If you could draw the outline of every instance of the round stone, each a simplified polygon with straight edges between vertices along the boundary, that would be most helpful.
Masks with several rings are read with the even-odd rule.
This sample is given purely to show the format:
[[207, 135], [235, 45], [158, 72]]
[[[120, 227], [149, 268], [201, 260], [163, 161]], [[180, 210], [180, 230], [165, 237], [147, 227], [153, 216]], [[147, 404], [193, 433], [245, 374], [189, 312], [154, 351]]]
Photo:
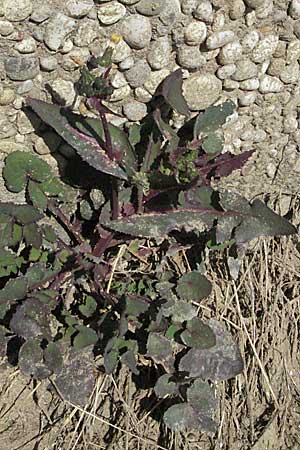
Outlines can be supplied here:
[[36, 8], [31, 15], [30, 20], [36, 23], [41, 23], [48, 19], [52, 13], [53, 12], [50, 6], [46, 4], [39, 4], [35, 5]]
[[153, 72], [151, 72], [151, 74], [147, 82], [145, 83], [144, 88], [152, 95], [154, 94], [156, 90], [159, 85], [170, 73], [169, 69], [164, 68], [163, 69]]
[[0, 34], [3, 36], [7, 36], [11, 34], [14, 30], [14, 28], [12, 24], [9, 21], [5, 20], [0, 20]]
[[[132, 5], [138, 2], [140, 0], [119, 0], [120, 2], [121, 3], [127, 5]], [[106, 1], [107, 1], [107, 0], [103, 0]], [[108, 0], [109, 1], [111, 0]]]
[[134, 14], [124, 19], [122, 26], [121, 31], [125, 41], [127, 42], [129, 46], [135, 49], [140, 49], [144, 48], [149, 45], [151, 38], [152, 32], [150, 20], [146, 17], [141, 16], [136, 14]]
[[11, 21], [20, 21], [24, 20], [28, 17], [29, 17], [32, 12], [33, 7], [32, 2], [32, 0], [3, 0], [3, 9], [5, 18]]
[[128, 44], [123, 40], [121, 40], [115, 47], [112, 57], [112, 62], [117, 63], [119, 63], [129, 57], [132, 51]]
[[124, 17], [126, 13], [126, 9], [123, 5], [116, 1], [113, 1], [100, 7], [98, 11], [98, 18], [101, 23], [105, 25], [111, 25], [118, 22], [120, 20]]
[[88, 46], [99, 36], [99, 32], [95, 29], [94, 22], [90, 23], [91, 22], [83, 22], [79, 27], [74, 38], [74, 44], [79, 47], [83, 47]]
[[15, 98], [15, 94], [14, 90], [9, 88], [5, 88], [1, 94], [0, 97], [0, 105], [5, 106], [3, 105], [7, 105], [12, 104]]
[[55, 57], [53, 56], [48, 56], [44, 57], [41, 57], [40, 59], [40, 63], [41, 69], [48, 72], [52, 71], [56, 69], [58, 65], [58, 63]]
[[207, 28], [205, 23], [203, 22], [197, 21], [193, 21], [185, 28], [184, 35], [184, 36], [186, 44], [191, 45], [199, 45], [205, 41], [207, 33]]
[[222, 89], [222, 83], [216, 76], [212, 74], [207, 73], [205, 74], [196, 74], [192, 75], [187, 79], [183, 81], [183, 93], [189, 107], [193, 111], [202, 110], [213, 104], [219, 97], [221, 93]]
[[39, 62], [37, 57], [33, 56], [19, 56], [14, 57], [10, 57], [6, 58], [4, 63], [7, 76], [12, 80], [17, 81], [24, 81], [28, 79], [34, 78], [39, 72]]
[[168, 65], [170, 60], [171, 52], [171, 45], [169, 39], [166, 37], [161, 37], [152, 43], [150, 50], [147, 56], [147, 60], [153, 70], [158, 70]]
[[66, 7], [69, 15], [74, 18], [80, 18], [86, 16], [90, 11], [93, 8], [94, 4], [93, 0], [70, 0], [66, 3]]
[[199, 49], [200, 48], [183, 45], [178, 50], [177, 56], [178, 64], [182, 67], [184, 68], [193, 70], [205, 65], [206, 64], [206, 60], [205, 56], [202, 55]]
[[148, 79], [150, 77], [151, 71], [151, 70], [147, 62], [143, 60], [138, 60], [132, 68], [125, 72], [125, 77], [130, 86], [134, 88], [142, 86]]
[[124, 115], [131, 121], [139, 121], [143, 119], [147, 114], [147, 106], [143, 103], [134, 100], [124, 105], [123, 108]]
[[33, 81], [30, 79], [31, 80], [26, 80], [22, 82], [22, 83], [18, 85], [17, 90], [17, 94], [22, 95], [31, 91], [32, 88], [33, 90], [34, 85]]
[[30, 36], [26, 38], [19, 42], [15, 45], [15, 49], [21, 53], [24, 54], [34, 53], [36, 50], [36, 43], [34, 39]]
[[146, 16], [152, 16], [159, 15], [163, 10], [165, 6], [165, 0], [142, 0], [137, 4], [136, 9], [140, 14], [142, 14]]
[[72, 32], [76, 25], [76, 21], [61, 13], [56, 14], [47, 24], [44, 37], [44, 41], [47, 46], [50, 50], [56, 51], [64, 45], [66, 37]]
[[76, 93], [74, 89], [73, 82], [59, 78], [49, 83], [53, 96], [58, 103], [65, 106], [68, 106], [72, 105], [75, 99]]
[[129, 69], [133, 67], [135, 63], [134, 57], [130, 56], [128, 57], [119, 63], [119, 66], [120, 70], [124, 70], [124, 71]]

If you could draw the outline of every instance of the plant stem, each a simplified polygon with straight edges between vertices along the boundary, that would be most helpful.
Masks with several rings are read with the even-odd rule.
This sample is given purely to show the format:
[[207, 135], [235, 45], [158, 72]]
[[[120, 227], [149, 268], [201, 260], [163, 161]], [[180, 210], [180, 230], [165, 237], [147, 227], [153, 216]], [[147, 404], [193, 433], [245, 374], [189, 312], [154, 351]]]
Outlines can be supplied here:
[[108, 246], [111, 241], [113, 237], [113, 233], [110, 232], [108, 233], [99, 239], [93, 250], [93, 256], [98, 257], [102, 256], [102, 255]]
[[49, 210], [61, 221], [67, 229], [72, 235], [79, 245], [84, 243], [84, 239], [81, 235], [71, 223], [70, 221], [60, 209], [55, 205], [53, 201], [49, 201], [48, 206]]

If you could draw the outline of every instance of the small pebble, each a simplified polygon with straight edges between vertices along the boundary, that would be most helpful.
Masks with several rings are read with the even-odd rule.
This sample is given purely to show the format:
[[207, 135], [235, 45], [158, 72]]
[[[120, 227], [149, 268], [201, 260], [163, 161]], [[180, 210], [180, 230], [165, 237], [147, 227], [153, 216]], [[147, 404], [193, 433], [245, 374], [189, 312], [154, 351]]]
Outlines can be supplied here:
[[218, 56], [218, 60], [222, 65], [231, 64], [240, 59], [242, 55], [243, 49], [241, 45], [238, 41], [234, 41], [227, 44], [222, 47]]
[[131, 94], [131, 90], [129, 85], [126, 85], [118, 89], [115, 89], [113, 93], [110, 97], [110, 101], [113, 102], [115, 102], [123, 100]]
[[32, 14], [31, 15], [30, 20], [36, 23], [41, 23], [48, 19], [52, 13], [53, 12], [51, 7], [43, 2], [44, 3], [35, 3], [34, 8], [35, 8]]
[[235, 20], [240, 19], [244, 16], [245, 10], [246, 9], [243, 0], [233, 0], [230, 4], [229, 15], [232, 20]]
[[0, 96], [0, 105], [2, 106], [12, 104], [15, 99], [15, 93], [13, 89], [8, 88], [4, 88], [3, 91]]
[[119, 69], [122, 70], [127, 70], [133, 67], [135, 63], [134, 57], [130, 56], [129, 57], [125, 59], [119, 63]]
[[169, 70], [165, 68], [162, 69], [157, 71], [151, 72], [150, 76], [146, 83], [144, 84], [144, 88], [153, 96], [155, 92], [160, 83], [170, 74]]
[[40, 65], [41, 69], [47, 72], [50, 72], [54, 70], [58, 67], [58, 63], [56, 58], [53, 56], [48, 56], [44, 57], [41, 57], [40, 60]]
[[121, 40], [115, 47], [112, 57], [112, 62], [117, 63], [121, 63], [119, 62], [123, 61], [131, 55], [132, 51], [128, 44], [123, 40]]
[[216, 73], [218, 78], [221, 79], [225, 79], [231, 77], [235, 72], [237, 68], [235, 64], [229, 64], [218, 68], [217, 72]]
[[193, 111], [202, 110], [213, 104], [219, 97], [221, 93], [222, 89], [222, 83], [215, 75], [208, 73], [204, 73], [202, 74], [193, 74], [187, 79], [183, 81], [183, 93], [189, 107]]
[[28, 79], [34, 78], [39, 72], [39, 62], [37, 56], [15, 56], [13, 57], [9, 57], [5, 59], [4, 64], [7, 76], [12, 80], [17, 81], [24, 81]]
[[201, 20], [206, 23], [212, 23], [214, 18], [213, 14], [213, 10], [211, 2], [208, 0], [202, 0], [200, 4], [199, 3], [197, 7], [193, 14], [196, 19]]
[[262, 63], [270, 58], [275, 51], [278, 43], [279, 38], [278, 35], [269, 35], [259, 41], [255, 48], [253, 49], [251, 57], [254, 62], [257, 63]]
[[65, 80], [60, 78], [58, 78], [48, 83], [51, 89], [51, 92], [56, 101], [61, 105], [65, 106], [69, 106], [72, 105], [75, 99], [76, 93], [74, 89], [74, 85], [72, 81]]
[[282, 91], [283, 89], [283, 84], [277, 77], [273, 77], [268, 75], [263, 75], [260, 80], [260, 82], [259, 91], [264, 94], [269, 93], [277, 93]]
[[22, 42], [17, 43], [14, 48], [21, 53], [24, 54], [34, 53], [36, 50], [36, 43], [34, 39], [30, 36], [20, 41]]
[[249, 106], [255, 102], [257, 96], [257, 92], [255, 91], [250, 91], [246, 92], [241, 92], [238, 97], [238, 101], [240, 106]]
[[147, 114], [147, 106], [143, 103], [133, 100], [133, 101], [126, 103], [123, 107], [123, 111], [126, 117], [131, 121], [139, 121], [143, 119]]
[[235, 33], [233, 31], [229, 30], [225, 30], [223, 31], [219, 31], [214, 33], [207, 38], [206, 43], [207, 48], [211, 50], [219, 48], [227, 44], [232, 41], [235, 37]]
[[76, 21], [69, 17], [59, 12], [55, 16], [50, 19], [46, 26], [44, 38], [44, 42], [50, 50], [56, 51], [63, 46], [67, 37], [74, 29], [76, 25]]
[[142, 86], [149, 79], [151, 72], [150, 66], [148, 64], [145, 60], [138, 60], [132, 68], [125, 72], [125, 77], [130, 86], [134, 88]]
[[34, 85], [33, 81], [31, 79], [29, 80], [23, 81], [22, 83], [18, 85], [17, 90], [17, 94], [22, 95], [31, 91], [32, 88], [33, 90]]
[[93, 41], [97, 39], [99, 35], [99, 31], [96, 28], [94, 22], [90, 21], [88, 21], [80, 24], [75, 35], [74, 36], [74, 44], [78, 47], [82, 47], [89, 46]]
[[194, 46], [199, 45], [205, 41], [207, 34], [207, 27], [205, 23], [203, 22], [197, 21], [193, 21], [185, 28], [184, 33], [184, 37], [186, 44]]
[[158, 70], [168, 65], [171, 56], [171, 52], [172, 48], [168, 37], [161, 37], [152, 43], [147, 55], [147, 60], [150, 66], [154, 70]]
[[141, 16], [137, 14], [134, 14], [124, 19], [121, 26], [121, 32], [125, 41], [127, 42], [129, 46], [135, 49], [142, 49], [149, 45], [151, 38], [152, 34], [152, 30], [150, 20], [146, 17]]
[[152, 96], [147, 90], [142, 87], [139, 87], [134, 90], [136, 100], [140, 102], [146, 103], [152, 100]]
[[242, 81], [251, 78], [256, 77], [258, 73], [258, 69], [256, 65], [251, 61], [246, 59], [242, 59], [242, 60], [236, 62], [236, 70], [232, 76], [232, 80], [233, 79], [237, 81]]
[[66, 8], [69, 16], [73, 17], [74, 18], [81, 18], [87, 15], [90, 11], [93, 8], [94, 4], [93, 0], [68, 0], [66, 4]]
[[6, 20], [0, 20], [0, 35], [4, 36], [8, 36], [13, 33], [14, 29], [13, 25], [8, 21]]
[[112, 2], [105, 4], [98, 9], [98, 18], [101, 23], [105, 25], [110, 25], [114, 24], [118, 22], [125, 16], [126, 12], [126, 8], [121, 4], [117, 1], [112, 1]]
[[22, 21], [29, 17], [32, 12], [33, 7], [32, 0], [4, 0], [2, 1], [3, 7], [4, 17], [10, 21], [15, 22]]
[[182, 67], [186, 69], [190, 69], [192, 70], [197, 69], [205, 65], [206, 63], [206, 58], [201, 52], [199, 48], [185, 45], [183, 45], [178, 49], [177, 54], [177, 58], [178, 64]]
[[289, 6], [289, 15], [294, 19], [299, 19], [300, 17], [300, 0], [292, 0]]
[[148, 16], [153, 16], [158, 15], [162, 12], [165, 7], [165, 0], [142, 0], [140, 1], [139, 1], [136, 7], [137, 12], [143, 15]]

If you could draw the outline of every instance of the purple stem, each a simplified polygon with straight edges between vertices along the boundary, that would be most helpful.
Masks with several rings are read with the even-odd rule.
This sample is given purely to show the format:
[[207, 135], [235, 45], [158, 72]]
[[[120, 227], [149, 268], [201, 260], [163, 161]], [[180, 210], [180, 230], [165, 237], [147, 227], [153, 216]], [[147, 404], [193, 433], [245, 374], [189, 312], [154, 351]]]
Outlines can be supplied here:
[[48, 207], [51, 212], [63, 223], [68, 230], [73, 236], [79, 245], [84, 243], [84, 239], [81, 235], [71, 223], [69, 220], [59, 208], [55, 206], [54, 202], [50, 201], [49, 203], [48, 201]]

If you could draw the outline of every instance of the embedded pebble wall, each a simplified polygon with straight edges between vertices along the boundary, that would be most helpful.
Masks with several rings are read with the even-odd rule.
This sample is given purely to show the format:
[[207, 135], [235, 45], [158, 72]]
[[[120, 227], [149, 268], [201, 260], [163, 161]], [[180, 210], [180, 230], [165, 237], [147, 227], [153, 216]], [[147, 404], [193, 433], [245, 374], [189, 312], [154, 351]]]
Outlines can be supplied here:
[[[231, 98], [239, 107], [225, 127], [225, 149], [237, 154], [253, 147], [258, 151], [242, 172], [242, 177], [231, 176], [229, 182], [232, 187], [242, 184], [247, 197], [261, 193], [281, 192], [288, 197], [298, 191], [300, 167], [300, 136], [298, 110], [300, 102], [299, 66], [300, 48], [300, 0], [70, 0], [64, 1], [0, 0], [0, 158], [2, 162], [6, 154], [17, 149], [37, 152], [54, 167], [59, 159], [61, 165], [72, 153], [72, 149], [34, 117], [30, 120], [22, 110], [24, 99], [28, 96], [39, 98], [78, 108], [73, 82], [79, 78], [79, 63], [87, 60], [91, 54], [102, 55], [113, 33], [123, 37], [115, 47], [113, 58], [112, 83], [115, 89], [109, 106], [125, 115], [124, 121], [140, 121], [147, 113], [147, 105], [160, 82], [171, 72], [181, 66], [184, 77], [183, 91], [192, 115], [213, 104]], [[174, 113], [174, 124], [180, 126], [183, 118]], [[1, 199], [10, 197], [1, 188], [0, 194]], [[282, 208], [288, 209], [288, 200], [282, 200]], [[55, 160], [49, 152], [57, 152]]]

